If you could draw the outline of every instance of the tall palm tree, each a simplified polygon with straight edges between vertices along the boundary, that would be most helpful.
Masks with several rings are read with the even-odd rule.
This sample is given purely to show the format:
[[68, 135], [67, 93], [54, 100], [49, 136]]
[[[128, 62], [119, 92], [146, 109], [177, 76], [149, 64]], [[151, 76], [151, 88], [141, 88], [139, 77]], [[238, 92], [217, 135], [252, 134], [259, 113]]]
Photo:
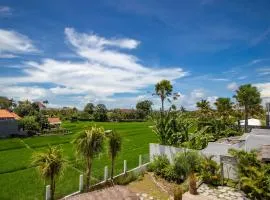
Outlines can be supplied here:
[[53, 200], [54, 199], [55, 189], [55, 183], [56, 177], [57, 177], [63, 172], [65, 161], [63, 157], [62, 149], [60, 147], [54, 146], [56, 147], [49, 147], [46, 153], [34, 153], [33, 156], [33, 162], [32, 160], [33, 165], [37, 165], [40, 173], [42, 177], [46, 180], [50, 181], [51, 191], [51, 199]]
[[78, 134], [73, 142], [75, 146], [77, 154], [82, 157], [86, 160], [86, 190], [89, 190], [90, 183], [91, 177], [91, 172], [93, 160], [94, 157], [100, 153], [103, 149], [103, 145], [105, 136], [104, 130], [105, 129], [94, 126], [89, 129], [85, 130], [82, 132]]
[[244, 107], [245, 121], [245, 132], [249, 131], [248, 130], [248, 118], [250, 113], [254, 107], [258, 106], [261, 102], [261, 98], [260, 93], [255, 86], [250, 85], [252, 84], [247, 84], [245, 85], [241, 85], [236, 92], [236, 96], [235, 94], [234, 96], [239, 103], [240, 106]]
[[163, 80], [159, 82], [155, 85], [155, 94], [159, 96], [161, 100], [161, 111], [163, 115], [164, 112], [164, 102], [166, 98], [172, 94], [173, 87], [170, 82], [171, 81], [165, 80]]
[[112, 131], [110, 136], [109, 139], [109, 154], [111, 158], [111, 178], [113, 181], [114, 169], [115, 163], [115, 159], [118, 153], [120, 152], [121, 148], [121, 138], [119, 134], [115, 131]]

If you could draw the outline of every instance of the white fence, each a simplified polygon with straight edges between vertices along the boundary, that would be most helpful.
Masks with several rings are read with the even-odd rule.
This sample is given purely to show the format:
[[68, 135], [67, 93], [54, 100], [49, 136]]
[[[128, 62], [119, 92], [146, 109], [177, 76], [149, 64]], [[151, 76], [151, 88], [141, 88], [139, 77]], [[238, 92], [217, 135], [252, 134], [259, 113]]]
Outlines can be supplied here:
[[[150, 151], [150, 161], [153, 161], [154, 157], [160, 155], [166, 155], [170, 162], [173, 163], [175, 157], [178, 152], [188, 151], [191, 149], [179, 148], [178, 148], [171, 146], [162, 145], [158, 144], [150, 143], [149, 145]], [[202, 150], [199, 151], [201, 154], [209, 156], [212, 155], [214, 156], [214, 160], [219, 163], [220, 161], [220, 157], [223, 156], [228, 155], [228, 150], [231, 148], [238, 148], [238, 147], [234, 145], [213, 143], [211, 141], [206, 148]], [[235, 180], [239, 179], [238, 178], [236, 171], [235, 165], [228, 162], [227, 163], [223, 163], [223, 175], [225, 178], [229, 178]]]

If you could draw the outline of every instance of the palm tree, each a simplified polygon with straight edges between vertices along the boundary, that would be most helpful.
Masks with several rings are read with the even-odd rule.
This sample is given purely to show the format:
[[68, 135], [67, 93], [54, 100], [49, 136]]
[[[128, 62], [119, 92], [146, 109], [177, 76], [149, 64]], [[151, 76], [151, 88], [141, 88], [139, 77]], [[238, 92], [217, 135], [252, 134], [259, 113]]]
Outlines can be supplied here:
[[170, 82], [171, 81], [165, 80], [163, 80], [159, 82], [155, 85], [155, 94], [159, 96], [161, 100], [161, 110], [163, 116], [164, 110], [164, 100], [169, 96], [172, 94], [173, 87]]
[[203, 111], [210, 110], [210, 102], [205, 99], [202, 99], [202, 100], [196, 103], [197, 108], [201, 109], [199, 110], [205, 110]]
[[115, 159], [117, 155], [121, 149], [121, 139], [120, 135], [117, 132], [113, 131], [112, 131], [110, 136], [109, 139], [109, 154], [111, 158], [111, 179], [113, 180], [114, 171]]
[[232, 111], [232, 109], [233, 103], [232, 103], [230, 98], [223, 98], [221, 97], [217, 99], [215, 103], [214, 103], [216, 107], [218, 112], [222, 117], [226, 117], [229, 116]]
[[240, 106], [244, 107], [245, 121], [245, 132], [249, 131], [248, 130], [248, 118], [250, 113], [252, 109], [253, 108], [257, 106], [261, 103], [261, 99], [260, 92], [257, 90], [258, 89], [250, 84], [247, 84], [245, 85], [240, 86], [236, 92], [236, 95], [234, 96], [239, 103]]
[[49, 147], [46, 153], [34, 153], [33, 156], [33, 162], [32, 160], [33, 165], [37, 165], [40, 173], [43, 178], [50, 181], [51, 191], [51, 199], [54, 199], [55, 187], [55, 179], [63, 172], [65, 161], [63, 157], [62, 149], [56, 146], [54, 147]]
[[86, 190], [89, 190], [91, 175], [91, 173], [93, 158], [100, 153], [103, 149], [104, 138], [105, 136], [104, 130], [105, 129], [94, 126], [89, 129], [85, 130], [77, 135], [74, 141], [73, 142], [75, 146], [77, 154], [82, 157], [86, 160]]

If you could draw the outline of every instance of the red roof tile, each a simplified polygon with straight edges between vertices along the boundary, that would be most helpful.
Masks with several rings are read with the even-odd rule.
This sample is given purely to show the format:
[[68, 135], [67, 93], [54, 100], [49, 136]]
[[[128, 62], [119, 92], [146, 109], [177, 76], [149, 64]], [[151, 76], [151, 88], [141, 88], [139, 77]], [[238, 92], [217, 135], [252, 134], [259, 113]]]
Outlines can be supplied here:
[[4, 118], [17, 119], [15, 120], [21, 119], [16, 113], [8, 111], [9, 110], [4, 109], [0, 109], [0, 118]]
[[52, 124], [56, 124], [61, 123], [61, 120], [59, 118], [55, 117], [53, 118], [48, 118], [49, 123]]

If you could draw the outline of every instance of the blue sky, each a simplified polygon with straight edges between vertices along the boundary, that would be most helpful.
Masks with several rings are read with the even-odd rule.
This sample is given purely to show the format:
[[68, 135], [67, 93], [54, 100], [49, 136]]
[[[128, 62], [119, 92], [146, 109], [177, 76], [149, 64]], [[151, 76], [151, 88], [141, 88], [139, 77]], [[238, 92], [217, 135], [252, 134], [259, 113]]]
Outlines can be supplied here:
[[175, 103], [193, 109], [196, 101], [205, 98], [212, 102], [218, 97], [232, 97], [237, 86], [246, 83], [251, 83], [257, 86], [265, 100], [270, 99], [270, 1], [264, 0], [253, 1], [241, 0], [232, 1], [212, 0], [166, 1], [105, 0], [95, 1], [66, 1], [62, 0], [52, 1], [10, 1], [0, 0], [0, 95], [21, 99], [40, 100], [48, 99], [50, 106], [76, 106], [80, 108], [89, 101], [96, 103], [104, 103], [109, 107], [135, 107], [137, 100], [150, 99], [157, 103], [157, 98], [151, 96], [155, 83], [164, 78], [173, 81], [175, 92], [180, 92], [181, 98]]

